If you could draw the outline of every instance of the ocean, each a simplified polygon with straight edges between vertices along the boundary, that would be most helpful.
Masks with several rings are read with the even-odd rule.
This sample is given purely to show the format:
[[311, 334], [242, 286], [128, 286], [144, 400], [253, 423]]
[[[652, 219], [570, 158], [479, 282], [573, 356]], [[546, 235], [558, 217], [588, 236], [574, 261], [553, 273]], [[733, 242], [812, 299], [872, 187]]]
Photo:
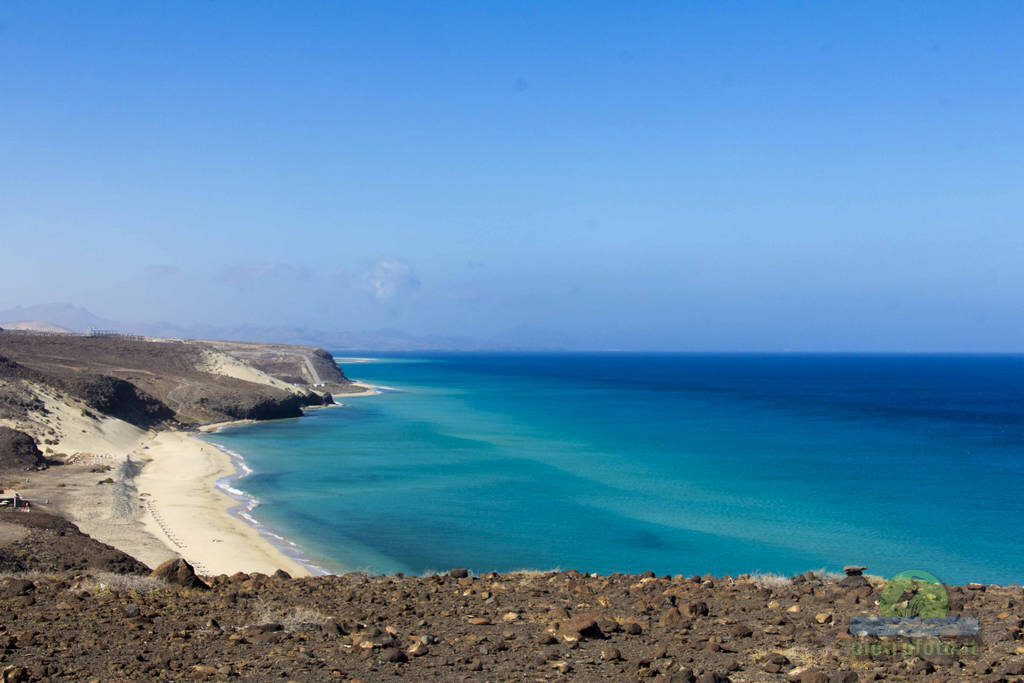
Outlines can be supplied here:
[[1024, 355], [775, 355], [583, 353], [563, 354], [420, 353], [378, 355], [370, 362], [340, 363], [349, 377], [385, 387], [379, 395], [338, 399], [346, 406], [315, 411], [302, 418], [227, 429], [205, 438], [242, 456], [252, 473], [231, 485], [261, 503], [250, 513], [257, 523], [301, 548], [304, 560], [323, 570], [422, 573], [463, 566], [477, 572], [560, 568], [602, 573], [654, 571], [659, 574], [793, 573], [858, 563], [885, 577], [907, 569], [924, 569], [948, 582], [1024, 583]]

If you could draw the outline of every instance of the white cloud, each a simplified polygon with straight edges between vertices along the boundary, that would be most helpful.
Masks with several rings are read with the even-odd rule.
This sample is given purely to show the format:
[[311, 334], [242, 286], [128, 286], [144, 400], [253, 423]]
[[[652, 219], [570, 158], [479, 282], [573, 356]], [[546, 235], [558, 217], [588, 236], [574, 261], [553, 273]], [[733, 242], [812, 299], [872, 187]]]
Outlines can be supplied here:
[[412, 268], [404, 262], [396, 259], [379, 259], [364, 273], [364, 282], [371, 294], [379, 301], [387, 301], [397, 296], [410, 293], [418, 289], [420, 285], [420, 280]]

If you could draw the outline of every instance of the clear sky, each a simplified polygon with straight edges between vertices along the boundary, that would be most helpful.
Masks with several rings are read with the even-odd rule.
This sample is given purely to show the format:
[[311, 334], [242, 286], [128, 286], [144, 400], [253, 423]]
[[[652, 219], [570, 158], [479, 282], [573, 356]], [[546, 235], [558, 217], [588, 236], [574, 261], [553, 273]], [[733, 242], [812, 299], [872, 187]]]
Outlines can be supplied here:
[[11, 2], [0, 3], [0, 307], [67, 301], [116, 320], [307, 325], [326, 330], [400, 329], [412, 334], [461, 335], [506, 343], [579, 348], [769, 350], [1024, 350], [1024, 2], [385, 2]]

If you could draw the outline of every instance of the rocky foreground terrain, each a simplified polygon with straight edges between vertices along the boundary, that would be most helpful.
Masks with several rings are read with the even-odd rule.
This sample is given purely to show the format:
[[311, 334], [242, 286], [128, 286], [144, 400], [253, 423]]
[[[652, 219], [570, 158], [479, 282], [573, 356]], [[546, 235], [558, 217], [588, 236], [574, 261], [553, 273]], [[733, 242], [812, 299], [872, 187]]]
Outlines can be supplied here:
[[[45, 515], [0, 512], [0, 536], [7, 539], [0, 557], [0, 601], [5, 617], [0, 626], [0, 677], [4, 681], [53, 680], [342, 680], [625, 680], [660, 678], [675, 681], [713, 681], [1024, 680], [1021, 606], [1024, 596], [1021, 587], [971, 586], [949, 588], [951, 612], [979, 616], [982, 633], [974, 653], [854, 657], [847, 623], [851, 615], [876, 614], [881, 582], [858, 576], [841, 580], [810, 574], [793, 577], [698, 577], [639, 575], [587, 576], [576, 571], [471, 575], [463, 569], [425, 577], [347, 575], [294, 579], [284, 574], [197, 577], [183, 560], [170, 561], [153, 572], [112, 549], [80, 535], [65, 521]], [[29, 524], [20, 537], [11, 541], [10, 528]]]

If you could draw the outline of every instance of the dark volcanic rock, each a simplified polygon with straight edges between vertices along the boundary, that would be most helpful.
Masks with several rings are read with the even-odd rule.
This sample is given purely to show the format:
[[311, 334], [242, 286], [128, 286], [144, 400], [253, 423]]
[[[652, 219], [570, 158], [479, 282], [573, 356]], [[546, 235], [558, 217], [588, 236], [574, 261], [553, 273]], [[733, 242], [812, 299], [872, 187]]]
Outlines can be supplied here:
[[76, 525], [60, 517], [36, 510], [30, 513], [24, 513], [11, 510], [0, 512], [0, 522], [25, 528], [28, 535], [0, 547], [0, 571], [11, 572], [49, 572], [95, 570], [106, 571], [121, 574], [144, 574], [149, 572], [149, 568], [132, 557], [81, 532]]
[[182, 558], [176, 558], [165, 562], [152, 571], [152, 576], [165, 581], [170, 584], [187, 588], [206, 589], [210, 587], [196, 575], [192, 566]]
[[42, 453], [37, 447], [34, 439], [26, 433], [5, 427], [0, 426], [0, 469], [36, 470], [47, 468], [47, 463]]
[[709, 613], [709, 606], [703, 601], [694, 601], [686, 604], [686, 613], [690, 616], [694, 617], [703, 616], [707, 616]]
[[[1024, 602], [1021, 586], [991, 586], [975, 593], [969, 610], [993, 636], [973, 659], [850, 659], [850, 638], [816, 637], [822, 626], [812, 623], [810, 615], [829, 611], [842, 623], [868, 608], [879, 593], [867, 587], [868, 599], [856, 604], [827, 577], [809, 592], [809, 582], [774, 586], [768, 594], [751, 579], [715, 579], [713, 589], [705, 583], [631, 575], [593, 576], [569, 572], [484, 574], [459, 581], [446, 576], [371, 576], [362, 573], [294, 579], [252, 573], [217, 579], [208, 591], [190, 591], [156, 582], [142, 583], [142, 589], [81, 575], [34, 575], [25, 579], [0, 581], [0, 605], [11, 618], [0, 629], [4, 666], [24, 667], [26, 680], [287, 680], [298, 681], [542, 680], [617, 681], [651, 678], [672, 681], [796, 681], [913, 680], [928, 674], [931, 680], [1013, 680], [1024, 673], [1016, 649], [1020, 641], [994, 635], [1021, 620], [1006, 613]], [[705, 601], [713, 617], [685, 617], [685, 605]], [[688, 623], [678, 629], [661, 623], [663, 615], [678, 608]], [[554, 633], [594, 634], [595, 624], [604, 637], [553, 638]], [[801, 604], [801, 612], [786, 613], [779, 605]]]
[[859, 574], [852, 574], [854, 575], [849, 575], [839, 581], [839, 585], [845, 588], [858, 588], [871, 585], [867, 578]]
[[559, 634], [562, 638], [568, 641], [574, 641], [590, 639], [603, 639], [604, 635], [597, 623], [596, 619], [591, 615], [582, 615], [570, 619], [560, 627]]
[[128, 381], [104, 375], [84, 374], [65, 378], [62, 383], [68, 392], [84, 400], [87, 405], [103, 414], [118, 418], [142, 428], [148, 428], [174, 419], [175, 415], [173, 411], [161, 402], [140, 389]]

